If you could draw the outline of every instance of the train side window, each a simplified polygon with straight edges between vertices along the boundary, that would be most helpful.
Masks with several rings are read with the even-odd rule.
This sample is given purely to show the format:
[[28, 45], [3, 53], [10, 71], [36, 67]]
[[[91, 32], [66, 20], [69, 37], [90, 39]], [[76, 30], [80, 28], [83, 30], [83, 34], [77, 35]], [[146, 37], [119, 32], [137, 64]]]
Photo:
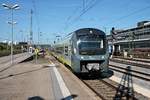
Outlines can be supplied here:
[[68, 46], [65, 46], [65, 50], [63, 51], [65, 51], [65, 55], [68, 56]]
[[103, 44], [103, 40], [101, 40], [100, 45], [101, 45], [100, 48], [103, 48], [104, 42]]
[[62, 50], [63, 52], [63, 47], [56, 47], [56, 52], [62, 54], [63, 53]]

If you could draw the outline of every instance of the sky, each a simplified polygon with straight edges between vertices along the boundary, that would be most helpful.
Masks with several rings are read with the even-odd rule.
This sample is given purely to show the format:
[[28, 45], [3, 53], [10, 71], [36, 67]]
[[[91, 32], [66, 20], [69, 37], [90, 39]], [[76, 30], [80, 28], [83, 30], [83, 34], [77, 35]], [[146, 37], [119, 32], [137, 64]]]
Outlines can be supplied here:
[[[54, 42], [56, 40], [57, 36], [65, 37], [69, 33], [81, 28], [97, 28], [104, 31], [107, 34], [109, 34], [112, 27], [115, 27], [115, 29], [126, 29], [134, 27], [136, 27], [137, 22], [139, 22], [145, 20], [150, 20], [150, 0], [0, 0], [0, 5], [4, 4], [2, 3], [9, 4], [13, 4], [11, 5], [18, 4], [21, 8], [17, 10], [14, 10], [14, 21], [18, 23], [14, 25], [14, 41], [25, 41], [29, 40], [30, 26], [30, 22], [31, 22], [30, 18], [31, 14], [30, 15], [31, 8], [33, 11], [33, 23], [32, 27], [33, 35], [33, 39], [34, 43], [38, 43], [38, 33], [40, 34], [39, 37], [39, 43], [42, 44], [50, 44]], [[0, 41], [9, 40], [11, 40], [11, 25], [7, 23], [9, 22], [7, 21], [11, 21], [11, 11], [7, 9], [6, 8], [5, 10], [3, 6], [0, 6]]]

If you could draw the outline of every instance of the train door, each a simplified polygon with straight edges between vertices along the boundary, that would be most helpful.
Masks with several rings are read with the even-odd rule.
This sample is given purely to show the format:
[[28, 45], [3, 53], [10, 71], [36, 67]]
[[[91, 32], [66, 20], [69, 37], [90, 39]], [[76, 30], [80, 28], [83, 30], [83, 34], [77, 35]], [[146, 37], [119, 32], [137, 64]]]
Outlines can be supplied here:
[[75, 56], [77, 52], [75, 45], [72, 43], [71, 44], [71, 66], [74, 70], [75, 66], [76, 60]]
[[29, 53], [33, 53], [33, 47], [29, 47]]
[[70, 60], [71, 58], [71, 45], [68, 45], [68, 56]]
[[65, 56], [68, 56], [68, 46], [66, 44], [64, 47], [64, 52]]

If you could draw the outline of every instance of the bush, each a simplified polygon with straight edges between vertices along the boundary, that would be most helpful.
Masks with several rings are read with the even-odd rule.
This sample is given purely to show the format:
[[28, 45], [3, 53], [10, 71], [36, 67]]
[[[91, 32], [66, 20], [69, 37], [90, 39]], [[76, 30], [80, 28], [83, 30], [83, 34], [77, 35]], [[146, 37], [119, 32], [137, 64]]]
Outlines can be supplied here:
[[[10, 54], [10, 50], [4, 50], [6, 51], [2, 50], [4, 51], [0, 51], [0, 57], [5, 56], [11, 55]], [[20, 50], [16, 50], [12, 53], [14, 54], [18, 54], [23, 52]]]

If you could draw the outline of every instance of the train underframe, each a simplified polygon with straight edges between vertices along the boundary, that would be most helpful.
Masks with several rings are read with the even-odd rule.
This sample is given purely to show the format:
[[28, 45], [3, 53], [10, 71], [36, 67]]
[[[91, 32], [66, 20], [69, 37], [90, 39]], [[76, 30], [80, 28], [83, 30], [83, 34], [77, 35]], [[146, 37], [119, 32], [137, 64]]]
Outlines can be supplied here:
[[113, 73], [113, 72], [109, 70], [108, 63], [109, 63], [108, 60], [101, 60], [89, 61], [91, 60], [87, 61], [82, 61], [81, 59], [80, 64], [80, 72], [77, 74], [82, 74], [95, 75], [93, 76], [97, 75], [96, 76], [106, 77], [110, 77]]
[[107, 73], [109, 69], [108, 68], [108, 60], [79, 60], [81, 61], [76, 61], [74, 65], [73, 69], [75, 73], [83, 73], [94, 74], [98, 74]]

